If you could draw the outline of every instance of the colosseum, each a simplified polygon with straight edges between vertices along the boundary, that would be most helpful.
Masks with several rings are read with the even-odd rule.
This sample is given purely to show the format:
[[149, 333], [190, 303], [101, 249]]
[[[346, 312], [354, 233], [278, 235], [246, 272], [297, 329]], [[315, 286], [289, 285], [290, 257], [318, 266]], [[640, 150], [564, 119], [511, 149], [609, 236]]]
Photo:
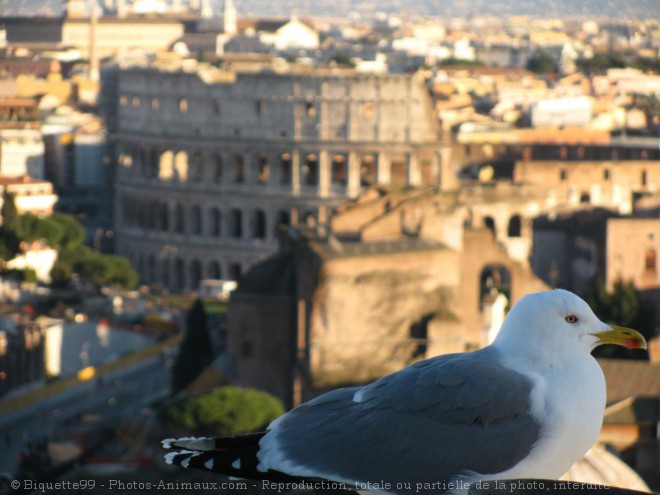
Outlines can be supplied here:
[[442, 175], [448, 178], [448, 155], [440, 137], [440, 130], [426, 84], [418, 75], [374, 75], [341, 70], [233, 72], [189, 61], [169, 65], [147, 64], [122, 68], [119, 77], [118, 169], [115, 178], [115, 221], [118, 253], [130, 258], [145, 284], [159, 283], [174, 291], [195, 290], [201, 279], [236, 279], [255, 262], [277, 251], [278, 226], [301, 223], [323, 226], [335, 207], [349, 199], [356, 198], [363, 188], [377, 184], [398, 187], [426, 185], [439, 187]]

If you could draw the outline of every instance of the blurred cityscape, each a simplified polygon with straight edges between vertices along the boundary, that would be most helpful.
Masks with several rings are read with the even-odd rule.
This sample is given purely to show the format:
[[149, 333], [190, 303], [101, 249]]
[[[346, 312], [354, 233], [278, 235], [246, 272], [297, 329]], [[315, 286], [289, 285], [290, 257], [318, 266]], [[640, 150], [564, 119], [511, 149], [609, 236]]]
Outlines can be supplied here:
[[[650, 342], [648, 355], [601, 349], [598, 356], [608, 383], [607, 409], [599, 444], [567, 474], [571, 479], [660, 491], [660, 207], [660, 5], [656, 0], [621, 2], [421, 2], [272, 2], [232, 0], [68, 0], [64, 2], [24, 0], [0, 4], [0, 259], [0, 493], [36, 488], [24, 481], [94, 481], [94, 493], [125, 486], [133, 493], [149, 492], [156, 483], [216, 482], [220, 477], [172, 469], [163, 463], [160, 438], [197, 433], [163, 420], [164, 407], [230, 385], [260, 389], [291, 407], [334, 387], [364, 383], [429, 356], [475, 350], [492, 341], [507, 310], [525, 293], [561, 286], [583, 296], [602, 319], [641, 330]], [[203, 301], [203, 341], [192, 378], [181, 383], [179, 363], [198, 335], [194, 316], [197, 302]]]

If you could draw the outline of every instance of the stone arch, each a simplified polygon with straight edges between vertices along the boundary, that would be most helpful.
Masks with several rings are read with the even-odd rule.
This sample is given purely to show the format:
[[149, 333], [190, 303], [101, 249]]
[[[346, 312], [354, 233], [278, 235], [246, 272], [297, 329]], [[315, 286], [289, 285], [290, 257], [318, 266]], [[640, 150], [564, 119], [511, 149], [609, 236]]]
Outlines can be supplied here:
[[285, 184], [290, 184], [292, 180], [292, 158], [290, 153], [282, 153], [279, 158], [280, 162], [280, 183]]
[[230, 210], [229, 221], [229, 235], [233, 238], [237, 239], [242, 238], [243, 234], [242, 223], [242, 210], [234, 208]]
[[222, 183], [224, 176], [223, 161], [222, 157], [220, 153], [215, 153], [213, 158], [214, 170], [214, 181], [217, 183]]
[[209, 231], [209, 235], [215, 237], [220, 237], [222, 234], [222, 213], [220, 209], [216, 207], [210, 208], [208, 213]]
[[148, 228], [151, 230], [157, 230], [159, 227], [159, 200], [150, 200], [148, 210], [149, 210], [148, 217]]
[[511, 298], [511, 284], [512, 278], [510, 269], [502, 263], [491, 263], [484, 266], [480, 273], [480, 286], [479, 309], [481, 310], [484, 299], [491, 296], [495, 291], [505, 295], [510, 302]]
[[165, 232], [169, 231], [170, 227], [170, 216], [168, 204], [163, 202], [161, 203], [159, 208], [160, 226], [161, 231]]
[[194, 179], [199, 181], [203, 180], [205, 173], [205, 162], [204, 155], [200, 152], [195, 152], [193, 156], [193, 170], [191, 175]]
[[657, 251], [653, 248], [648, 248], [645, 253], [644, 264], [644, 275], [650, 275], [655, 276], [657, 273]]
[[332, 184], [341, 186], [345, 186], [347, 184], [348, 170], [347, 165], [347, 161], [345, 155], [337, 154], [332, 156], [331, 165], [331, 180]]
[[522, 233], [522, 220], [520, 214], [515, 214], [510, 217], [507, 231], [508, 237], [521, 237]]
[[311, 186], [317, 186], [319, 183], [319, 171], [318, 156], [312, 153], [308, 153], [305, 157], [303, 169], [304, 184]]
[[185, 287], [185, 280], [184, 261], [181, 257], [177, 257], [174, 262], [173, 272], [173, 280], [174, 288], [179, 291], [183, 290]]
[[245, 163], [243, 155], [237, 153], [232, 156], [234, 175], [234, 183], [243, 183], [245, 180]]
[[374, 156], [370, 154], [362, 156], [360, 163], [360, 181], [362, 186], [369, 186], [375, 184], [377, 179], [377, 173], [376, 160]]
[[496, 223], [494, 218], [490, 216], [486, 216], [483, 220], [484, 226], [492, 232], [495, 237], [497, 232], [496, 227]]
[[202, 265], [200, 261], [194, 258], [189, 265], [189, 275], [190, 287], [195, 291], [199, 286], [200, 281], [202, 278]]
[[241, 278], [242, 272], [241, 265], [238, 263], [232, 263], [229, 265], [228, 272], [228, 278], [235, 281], [239, 282]]
[[282, 225], [286, 226], [290, 225], [291, 221], [291, 216], [289, 211], [287, 210], [280, 210], [277, 215], [276, 224], [278, 227]]
[[176, 153], [174, 160], [174, 168], [177, 178], [179, 182], [186, 182], [188, 179], [188, 166], [189, 168], [188, 159], [188, 155], [185, 150], [181, 150]]
[[151, 148], [149, 155], [149, 178], [157, 178], [159, 175], [159, 154], [157, 149]]
[[159, 179], [169, 181], [173, 179], [174, 173], [174, 155], [171, 150], [167, 150], [160, 155], [159, 166], [159, 170], [158, 175]]
[[211, 261], [208, 265], [207, 274], [208, 272], [208, 277], [212, 279], [222, 279], [222, 269], [221, 264], [217, 261]]
[[202, 209], [199, 205], [192, 205], [190, 212], [191, 224], [190, 233], [194, 235], [201, 235], [203, 232]]
[[256, 239], [266, 239], [266, 214], [264, 210], [260, 209], [257, 209], [253, 211], [251, 226], [252, 226], [252, 237]]
[[174, 214], [174, 231], [177, 233], [185, 233], [185, 211], [183, 205], [178, 202], [175, 207]]
[[406, 185], [408, 181], [407, 164], [404, 156], [393, 156], [391, 162], [391, 166], [390, 179], [392, 184], [401, 185]]
[[257, 174], [257, 180], [259, 184], [268, 184], [270, 177], [270, 166], [268, 161], [268, 157], [263, 153], [259, 153], [256, 158]]

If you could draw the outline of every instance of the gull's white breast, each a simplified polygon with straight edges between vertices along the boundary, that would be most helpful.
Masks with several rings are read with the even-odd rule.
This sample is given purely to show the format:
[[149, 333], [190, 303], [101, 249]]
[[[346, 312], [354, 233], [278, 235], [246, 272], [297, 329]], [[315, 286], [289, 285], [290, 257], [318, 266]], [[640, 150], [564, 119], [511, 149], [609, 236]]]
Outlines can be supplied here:
[[606, 386], [601, 368], [591, 355], [580, 354], [570, 357], [564, 362], [569, 364], [532, 375], [535, 383], [532, 393], [532, 411], [542, 424], [541, 435], [529, 456], [512, 468], [497, 475], [497, 479], [518, 478], [559, 478], [594, 445], [601, 428], [606, 399]]

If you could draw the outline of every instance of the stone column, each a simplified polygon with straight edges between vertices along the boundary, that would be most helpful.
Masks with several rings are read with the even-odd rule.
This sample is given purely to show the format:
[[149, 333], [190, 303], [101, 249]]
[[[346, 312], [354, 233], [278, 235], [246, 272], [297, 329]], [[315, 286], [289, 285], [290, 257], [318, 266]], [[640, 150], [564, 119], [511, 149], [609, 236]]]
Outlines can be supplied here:
[[417, 155], [413, 152], [406, 154], [406, 161], [408, 180], [408, 185], [416, 186], [421, 184], [421, 172], [419, 162]]
[[347, 196], [351, 198], [357, 197], [359, 193], [360, 189], [360, 159], [357, 152], [351, 151], [348, 155], [348, 173]]
[[455, 170], [451, 162], [451, 150], [449, 147], [445, 147], [439, 152], [440, 168], [440, 175], [439, 179], [440, 189], [443, 191], [454, 190], [459, 187], [459, 181]]
[[318, 189], [319, 195], [322, 197], [328, 197], [330, 190], [330, 181], [331, 177], [330, 165], [331, 167], [329, 154], [327, 150], [321, 150], [318, 155], [318, 182], [319, 180]]
[[377, 184], [389, 184], [391, 180], [391, 168], [390, 157], [387, 152], [382, 151], [377, 154]]
[[300, 152], [298, 149], [294, 149], [291, 153], [291, 177], [292, 183], [291, 185], [293, 194], [300, 194], [301, 183], [300, 185], [301, 173]]

